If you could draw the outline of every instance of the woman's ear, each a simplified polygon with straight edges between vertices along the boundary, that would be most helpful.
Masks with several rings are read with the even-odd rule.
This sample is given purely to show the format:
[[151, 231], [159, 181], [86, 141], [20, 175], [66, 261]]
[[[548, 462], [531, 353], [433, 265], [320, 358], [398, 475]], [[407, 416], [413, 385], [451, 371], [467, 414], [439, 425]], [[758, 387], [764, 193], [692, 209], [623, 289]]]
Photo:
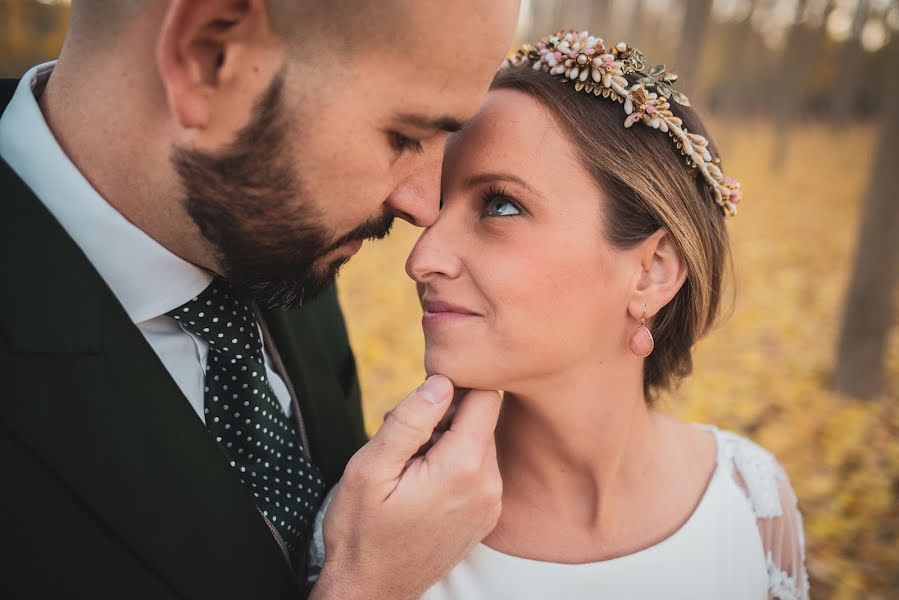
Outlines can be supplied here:
[[265, 0], [171, 0], [157, 43], [156, 57], [161, 78], [172, 114], [182, 128], [204, 130], [216, 117], [216, 111], [242, 109], [242, 95], [238, 90], [255, 89], [261, 64], [271, 59], [271, 50], [277, 38], [270, 26]]
[[637, 249], [639, 253], [639, 273], [636, 274], [634, 287], [629, 301], [628, 310], [631, 316], [638, 321], [644, 316], [649, 319], [674, 298], [685, 282], [688, 274], [686, 265], [677, 247], [668, 233], [664, 228], [660, 228], [640, 244]]

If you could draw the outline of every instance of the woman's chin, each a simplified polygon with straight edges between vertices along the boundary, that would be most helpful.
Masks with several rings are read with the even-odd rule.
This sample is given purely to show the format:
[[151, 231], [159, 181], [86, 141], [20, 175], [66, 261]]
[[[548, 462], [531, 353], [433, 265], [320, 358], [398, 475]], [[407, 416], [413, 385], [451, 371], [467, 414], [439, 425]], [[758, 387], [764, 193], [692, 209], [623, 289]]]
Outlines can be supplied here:
[[427, 376], [439, 374], [449, 378], [457, 388], [476, 389], [498, 389], [499, 380], [496, 372], [490, 372], [483, 360], [479, 362], [472, 352], [466, 353], [462, 351], [448, 352], [441, 350], [426, 348], [424, 364]]

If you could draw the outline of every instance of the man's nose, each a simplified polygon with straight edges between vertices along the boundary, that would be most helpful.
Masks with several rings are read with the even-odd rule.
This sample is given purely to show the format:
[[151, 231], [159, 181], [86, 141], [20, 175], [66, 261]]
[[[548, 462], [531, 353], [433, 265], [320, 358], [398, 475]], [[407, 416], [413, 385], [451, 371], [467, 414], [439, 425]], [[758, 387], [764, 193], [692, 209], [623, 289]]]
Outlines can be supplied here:
[[441, 162], [442, 154], [434, 152], [426, 163], [422, 165], [398, 184], [387, 200], [387, 204], [397, 216], [419, 227], [428, 227], [436, 221], [439, 210]]

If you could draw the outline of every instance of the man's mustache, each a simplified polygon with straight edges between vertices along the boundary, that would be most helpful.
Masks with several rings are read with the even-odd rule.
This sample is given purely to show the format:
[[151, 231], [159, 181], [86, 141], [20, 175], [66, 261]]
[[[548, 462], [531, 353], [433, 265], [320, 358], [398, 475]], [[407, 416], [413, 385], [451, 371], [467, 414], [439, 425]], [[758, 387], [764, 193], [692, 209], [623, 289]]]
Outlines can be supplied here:
[[386, 213], [381, 216], [367, 221], [340, 238], [327, 249], [323, 254], [326, 254], [343, 245], [353, 241], [378, 240], [386, 238], [391, 232], [395, 217], [392, 214]]

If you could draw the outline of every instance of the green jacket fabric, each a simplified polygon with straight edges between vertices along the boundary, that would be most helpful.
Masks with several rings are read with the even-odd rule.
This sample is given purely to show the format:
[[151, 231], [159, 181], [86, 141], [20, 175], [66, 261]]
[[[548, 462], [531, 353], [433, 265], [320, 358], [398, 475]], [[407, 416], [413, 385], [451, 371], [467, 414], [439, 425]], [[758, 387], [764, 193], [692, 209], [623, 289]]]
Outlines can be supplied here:
[[[147, 342], [79, 248], [8, 165], [0, 159], [0, 598], [232, 599], [294, 599], [303, 595], [303, 561], [291, 569], [255, 506], [253, 498], [224, 459], [220, 449]], [[338, 480], [349, 457], [365, 442], [357, 373], [334, 288], [298, 311], [263, 311], [265, 323], [283, 360], [285, 373], [296, 388], [313, 461], [320, 466], [329, 486]], [[7, 106], [17, 82], [0, 80], [0, 110]]]

